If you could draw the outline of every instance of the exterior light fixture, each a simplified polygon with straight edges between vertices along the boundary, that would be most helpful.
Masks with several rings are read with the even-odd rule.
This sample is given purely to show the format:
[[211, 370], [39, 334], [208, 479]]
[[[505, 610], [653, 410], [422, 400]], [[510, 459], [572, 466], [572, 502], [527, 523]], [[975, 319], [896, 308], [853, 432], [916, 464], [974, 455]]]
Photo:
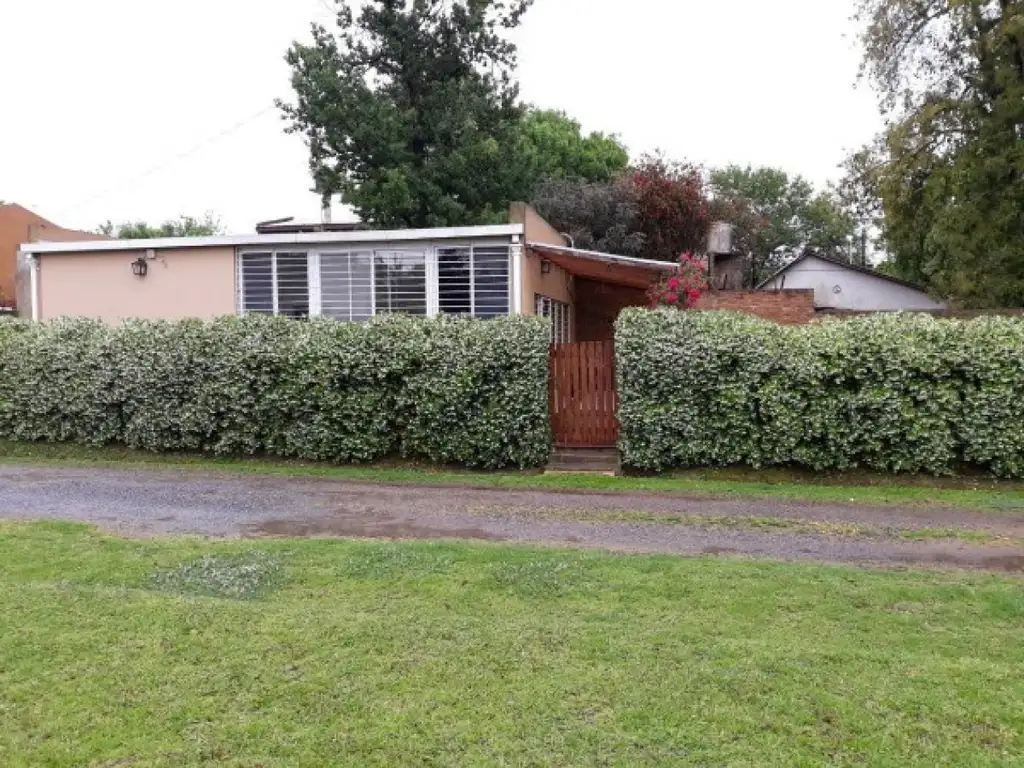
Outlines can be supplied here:
[[552, 262], [547, 259], [542, 259], [541, 264], [541, 274], [548, 274], [551, 272]]
[[140, 256], [139, 258], [131, 263], [132, 273], [138, 277], [146, 277], [148, 270], [148, 264], [145, 257]]

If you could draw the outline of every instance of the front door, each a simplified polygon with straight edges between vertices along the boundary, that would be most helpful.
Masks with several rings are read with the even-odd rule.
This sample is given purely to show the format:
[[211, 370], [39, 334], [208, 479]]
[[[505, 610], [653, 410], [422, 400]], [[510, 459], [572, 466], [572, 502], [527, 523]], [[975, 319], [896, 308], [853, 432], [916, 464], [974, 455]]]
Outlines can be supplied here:
[[618, 434], [617, 407], [618, 403], [614, 372], [614, 341], [552, 344], [550, 356], [550, 410], [555, 443], [559, 447], [613, 447], [617, 444]]

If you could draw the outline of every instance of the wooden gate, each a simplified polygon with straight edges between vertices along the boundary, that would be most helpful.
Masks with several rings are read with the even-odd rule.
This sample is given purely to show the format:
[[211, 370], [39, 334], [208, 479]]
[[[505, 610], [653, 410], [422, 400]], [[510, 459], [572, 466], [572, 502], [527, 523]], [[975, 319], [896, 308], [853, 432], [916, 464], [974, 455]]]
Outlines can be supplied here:
[[614, 447], [618, 438], [617, 406], [618, 402], [614, 374], [614, 341], [552, 344], [550, 356], [550, 410], [555, 443], [558, 447]]

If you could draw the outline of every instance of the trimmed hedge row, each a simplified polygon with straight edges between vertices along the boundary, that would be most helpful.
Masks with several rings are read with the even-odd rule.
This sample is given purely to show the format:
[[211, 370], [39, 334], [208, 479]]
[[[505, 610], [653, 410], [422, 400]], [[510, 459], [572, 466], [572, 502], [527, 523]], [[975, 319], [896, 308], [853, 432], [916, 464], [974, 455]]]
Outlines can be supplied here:
[[68, 319], [44, 323], [0, 321], [0, 438], [30, 441], [67, 441], [95, 445], [117, 443], [152, 451], [198, 451], [224, 455], [260, 454], [339, 462], [372, 461], [392, 454], [481, 468], [538, 466], [547, 460], [550, 444], [547, 391], [549, 330], [543, 319], [515, 317], [483, 322], [443, 317], [433, 321], [393, 315], [362, 324], [345, 324], [323, 319], [301, 322], [280, 318], [253, 316], [174, 322], [132, 320], [114, 328], [92, 320]]
[[657, 471], [675, 467], [797, 465], [819, 470], [864, 467], [884, 471], [947, 474], [972, 466], [1006, 477], [1024, 477], [1024, 319], [991, 317], [970, 321], [940, 320], [924, 315], [875, 315], [788, 328], [743, 314], [628, 310], [619, 318], [616, 330], [623, 463], [642, 470]]

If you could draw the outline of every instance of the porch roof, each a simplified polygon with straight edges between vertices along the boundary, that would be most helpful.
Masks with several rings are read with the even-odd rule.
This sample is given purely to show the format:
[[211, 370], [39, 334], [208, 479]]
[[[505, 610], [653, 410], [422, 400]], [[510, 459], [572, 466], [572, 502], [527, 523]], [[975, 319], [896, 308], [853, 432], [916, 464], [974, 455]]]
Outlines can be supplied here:
[[676, 265], [667, 262], [623, 256], [567, 247], [534, 242], [528, 242], [527, 247], [573, 275], [586, 279], [602, 282], [639, 288], [647, 288], [662, 275], [675, 270]]

